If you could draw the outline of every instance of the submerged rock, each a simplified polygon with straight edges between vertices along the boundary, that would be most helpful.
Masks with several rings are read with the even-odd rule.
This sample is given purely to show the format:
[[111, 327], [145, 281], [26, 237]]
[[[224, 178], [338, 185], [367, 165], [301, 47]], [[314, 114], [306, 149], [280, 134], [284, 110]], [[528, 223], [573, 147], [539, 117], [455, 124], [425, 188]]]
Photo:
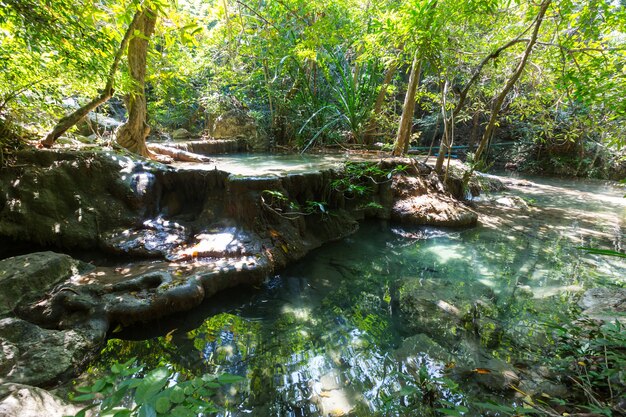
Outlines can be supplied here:
[[579, 302], [579, 306], [584, 309], [582, 314], [592, 319], [607, 322], [612, 322], [616, 320], [623, 324], [626, 324], [626, 288], [605, 288], [601, 287], [591, 289], [585, 292], [583, 296]]
[[489, 390], [497, 392], [503, 392], [508, 390], [515, 386], [520, 382], [520, 378], [515, 369], [509, 364], [497, 358], [492, 358], [485, 362], [482, 366], [478, 367], [471, 371], [471, 374], [478, 384], [481, 385]]
[[428, 336], [422, 333], [404, 339], [400, 347], [396, 351], [396, 356], [402, 360], [423, 354], [436, 361], [443, 363], [447, 363], [452, 362], [454, 358], [452, 354]]

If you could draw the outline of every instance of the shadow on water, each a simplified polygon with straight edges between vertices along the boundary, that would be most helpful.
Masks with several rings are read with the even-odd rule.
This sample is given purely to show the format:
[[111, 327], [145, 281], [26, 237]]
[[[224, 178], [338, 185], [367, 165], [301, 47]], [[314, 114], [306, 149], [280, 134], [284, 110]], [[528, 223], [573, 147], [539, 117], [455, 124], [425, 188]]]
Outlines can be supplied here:
[[573, 184], [560, 181], [546, 181], [532, 185], [512, 185], [508, 192], [475, 201], [476, 208], [484, 215], [478, 228], [456, 231], [427, 227], [406, 228], [382, 223], [365, 223], [355, 235], [317, 250], [271, 278], [258, 289], [236, 289], [216, 295], [194, 311], [114, 333], [100, 360], [105, 368], [112, 361], [136, 357], [150, 368], [166, 364], [185, 374], [228, 372], [245, 376], [245, 381], [221, 392], [216, 401], [225, 407], [224, 416], [334, 416], [433, 415], [433, 408], [448, 408], [488, 399], [507, 404], [516, 403], [515, 392], [508, 389], [512, 379], [529, 378], [553, 342], [553, 335], [545, 323], [565, 323], [577, 314], [575, 300], [584, 288], [625, 282], [626, 264], [621, 260], [607, 260], [583, 253], [576, 248], [581, 245], [611, 248], [624, 239], [622, 190], [592, 183]]

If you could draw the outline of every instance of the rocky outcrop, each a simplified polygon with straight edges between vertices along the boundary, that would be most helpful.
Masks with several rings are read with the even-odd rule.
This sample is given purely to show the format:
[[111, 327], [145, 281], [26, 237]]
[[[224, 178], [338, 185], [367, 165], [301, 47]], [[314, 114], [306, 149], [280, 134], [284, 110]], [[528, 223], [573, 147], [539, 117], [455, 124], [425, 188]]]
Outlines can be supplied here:
[[0, 383], [11, 382], [45, 387], [52, 386], [64, 381], [69, 377], [75, 376], [102, 345], [105, 339], [107, 327], [104, 323], [93, 324], [89, 326], [83, 325], [79, 328], [71, 330], [55, 330], [45, 329], [26, 321], [16, 318], [5, 318], [0, 321], [0, 368], [2, 372], [0, 376]]
[[269, 150], [269, 139], [260, 129], [256, 121], [246, 110], [239, 108], [234, 108], [223, 113], [216, 118], [211, 130], [211, 136], [216, 139], [229, 139], [244, 138], [252, 151], [260, 152]]
[[416, 176], [398, 176], [393, 179], [394, 202], [391, 212], [391, 218], [403, 223], [419, 225], [430, 225], [452, 227], [463, 227], [476, 225], [478, 218], [477, 214], [458, 200], [445, 193], [445, 188], [436, 175], [432, 172], [428, 177]]
[[50, 291], [57, 285], [67, 280], [71, 277], [85, 272], [93, 267], [89, 265], [73, 259], [67, 255], [50, 252], [39, 252], [0, 261], [0, 302], [0, 316], [10, 313], [21, 303], [34, 301], [40, 299], [42, 295]]

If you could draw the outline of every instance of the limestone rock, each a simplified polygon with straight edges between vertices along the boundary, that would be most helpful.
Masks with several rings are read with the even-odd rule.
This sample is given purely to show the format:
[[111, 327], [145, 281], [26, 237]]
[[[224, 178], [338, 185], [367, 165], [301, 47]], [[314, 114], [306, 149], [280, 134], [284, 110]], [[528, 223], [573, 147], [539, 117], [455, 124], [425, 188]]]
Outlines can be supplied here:
[[83, 272], [90, 268], [88, 264], [75, 260], [67, 255], [50, 252], [39, 252], [10, 258], [0, 261], [0, 301], [0, 315], [9, 313], [22, 302], [28, 302], [35, 301], [55, 286], [67, 280], [72, 276]]
[[89, 136], [93, 134], [102, 135], [114, 133], [113, 132], [124, 123], [113, 118], [100, 113], [90, 112], [82, 121], [77, 124], [78, 133], [85, 136]]
[[109, 252], [122, 255], [145, 257], [166, 257], [173, 251], [180, 246], [187, 240], [188, 234], [184, 227], [174, 224], [165, 224], [154, 221], [146, 221], [142, 228], [123, 229], [115, 230], [103, 236], [102, 241], [102, 247]]
[[472, 226], [476, 224], [478, 219], [477, 214], [456, 200], [444, 195], [439, 195], [435, 196], [428, 194], [395, 201], [392, 210], [392, 219], [405, 223], [419, 225], [428, 225], [450, 227], [461, 227]]
[[[133, 181], [137, 181], [136, 173], [158, 169], [113, 152], [95, 151], [47, 150], [24, 150], [19, 153], [20, 166], [8, 167], [0, 171], [0, 187], [7, 203], [0, 206], [0, 235], [4, 242], [8, 239], [21, 243], [32, 243], [48, 247], [92, 249], [97, 245], [100, 232], [135, 223], [140, 209], [145, 210], [149, 208], [137, 208], [138, 202], [147, 204], [146, 196], [139, 198], [131, 187]], [[5, 245], [0, 245], [0, 255], [3, 251]]]
[[518, 209], [525, 211], [529, 210], [529, 204], [521, 198], [517, 196], [504, 196], [495, 200], [496, 204], [509, 208], [513, 208]]
[[583, 314], [588, 317], [593, 319], [607, 322], [611, 322], [617, 320], [626, 325], [626, 289], [622, 288], [604, 288], [600, 287], [591, 289], [585, 292], [582, 298], [579, 302], [579, 306], [584, 309]]
[[93, 326], [89, 329], [72, 330], [64, 331], [43, 329], [36, 325], [17, 318], [5, 318], [0, 321], [0, 344], [3, 353], [0, 359], [0, 368], [3, 372], [0, 376], [0, 383], [11, 382], [41, 386], [52, 385], [75, 373], [103, 343], [106, 335], [106, 326]]
[[400, 222], [417, 225], [428, 225], [450, 227], [462, 227], [475, 225], [478, 218], [477, 214], [457, 200], [446, 193], [446, 187], [435, 174], [431, 173], [428, 177], [418, 176], [397, 176], [393, 178], [392, 187], [394, 198], [394, 202], [391, 212], [391, 218]]
[[[0, 416], [7, 417], [60, 417], [74, 415], [79, 412], [81, 408], [66, 402], [60, 398], [40, 388], [19, 384], [4, 384], [0, 386]], [[94, 415], [88, 412], [87, 415]]]
[[261, 151], [269, 149], [269, 140], [266, 135], [263, 135], [255, 119], [249, 115], [249, 113], [242, 109], [233, 109], [225, 112], [216, 118], [211, 133], [215, 139], [224, 139], [245, 138], [248, 142], [249, 147], [255, 151]]
[[181, 129], [177, 129], [172, 132], [172, 139], [175, 140], [183, 140], [187, 139], [191, 137], [191, 133], [185, 129], [183, 128], [179, 128]]

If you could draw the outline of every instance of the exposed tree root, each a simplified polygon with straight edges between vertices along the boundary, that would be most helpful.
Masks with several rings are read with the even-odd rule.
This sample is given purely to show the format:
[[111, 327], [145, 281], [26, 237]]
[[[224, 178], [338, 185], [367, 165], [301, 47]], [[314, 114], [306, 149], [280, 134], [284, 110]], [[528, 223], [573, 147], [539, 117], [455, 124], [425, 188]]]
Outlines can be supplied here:
[[164, 145], [158, 144], [148, 144], [148, 148], [151, 152], [171, 157], [174, 161], [189, 162], [194, 162], [203, 163], [212, 162], [211, 158], [203, 155], [182, 150]]

